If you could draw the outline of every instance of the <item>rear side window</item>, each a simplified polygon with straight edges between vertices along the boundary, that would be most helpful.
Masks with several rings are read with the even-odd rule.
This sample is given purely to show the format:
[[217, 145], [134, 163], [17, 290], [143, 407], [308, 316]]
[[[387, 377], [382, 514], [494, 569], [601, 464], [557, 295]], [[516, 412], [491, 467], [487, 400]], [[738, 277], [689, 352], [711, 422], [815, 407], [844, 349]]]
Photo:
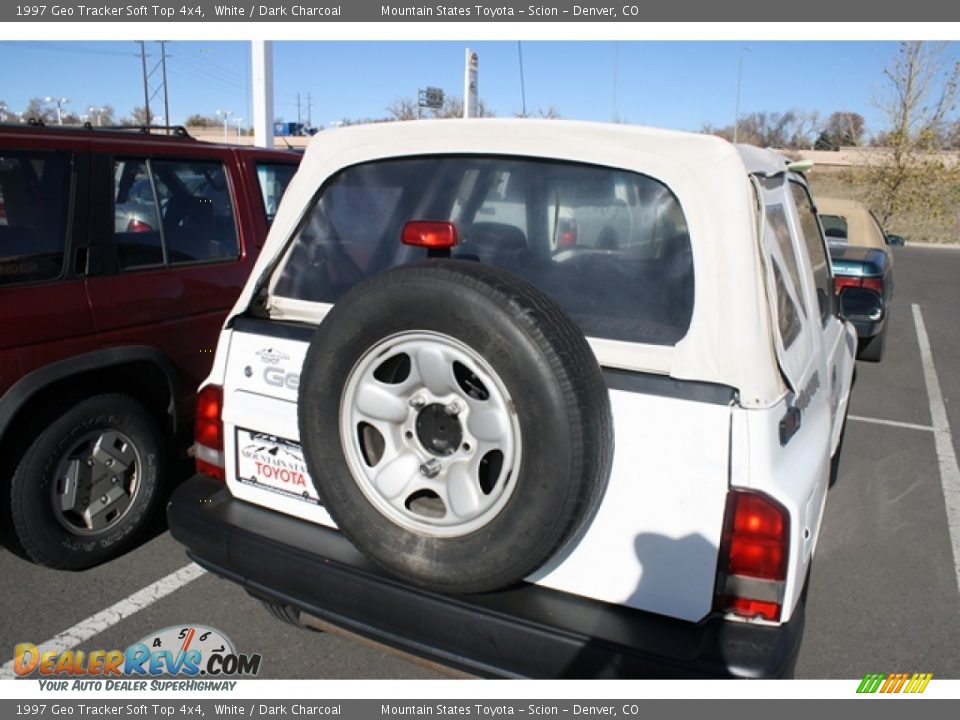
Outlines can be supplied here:
[[808, 191], [799, 183], [791, 181], [790, 187], [797, 210], [803, 240], [809, 257], [814, 276], [819, 311], [821, 322], [825, 323], [833, 312], [833, 284], [830, 274], [830, 266], [816, 211]]
[[500, 266], [526, 278], [556, 299], [589, 336], [662, 345], [674, 345], [688, 330], [693, 306], [693, 266], [687, 224], [678, 200], [666, 186], [650, 177], [609, 168], [517, 158], [442, 157], [393, 160], [355, 166], [340, 173], [322, 189], [294, 240], [272, 288], [276, 296], [331, 304], [358, 281], [387, 268], [424, 259], [427, 252], [400, 244], [402, 226], [411, 219], [448, 220], [457, 226], [459, 241], [452, 257]]
[[272, 223], [283, 195], [289, 183], [296, 171], [296, 166], [288, 164], [276, 163], [257, 163], [256, 169], [258, 181], [264, 206], [265, 215], [268, 226]]
[[114, 163], [114, 243], [120, 268], [124, 270], [235, 259], [239, 256], [235, 214], [225, 168], [219, 161], [189, 161], [146, 159], [121, 159]]
[[69, 203], [70, 157], [64, 153], [24, 152], [0, 150], [0, 286], [53, 280], [60, 276], [63, 268]]

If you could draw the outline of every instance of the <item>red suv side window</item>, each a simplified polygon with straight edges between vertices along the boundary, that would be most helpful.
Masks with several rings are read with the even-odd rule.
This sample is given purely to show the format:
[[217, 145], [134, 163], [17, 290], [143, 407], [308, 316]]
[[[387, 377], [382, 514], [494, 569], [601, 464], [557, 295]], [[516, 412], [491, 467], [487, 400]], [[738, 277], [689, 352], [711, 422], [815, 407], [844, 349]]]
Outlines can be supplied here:
[[232, 259], [239, 257], [235, 215], [224, 165], [217, 161], [194, 161], [143, 159], [119, 159], [114, 164], [114, 242], [121, 270]]
[[59, 277], [62, 271], [66, 234], [66, 220], [69, 197], [69, 157], [63, 153], [9, 151], [0, 149], [0, 286], [49, 280]]

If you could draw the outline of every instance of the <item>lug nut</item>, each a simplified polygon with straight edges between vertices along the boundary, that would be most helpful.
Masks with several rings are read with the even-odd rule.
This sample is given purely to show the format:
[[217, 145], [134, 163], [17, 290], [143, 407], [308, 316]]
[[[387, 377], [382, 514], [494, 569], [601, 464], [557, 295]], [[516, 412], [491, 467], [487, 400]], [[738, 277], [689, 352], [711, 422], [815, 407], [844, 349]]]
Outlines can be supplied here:
[[108, 467], [112, 466], [114, 461], [112, 461], [114, 460], [109, 458], [105, 460], [105, 465]]
[[93, 467], [94, 465], [94, 461], [92, 458], [88, 458], [86, 462], [87, 466], [89, 467]]
[[421, 474], [428, 478], [433, 478], [437, 476], [442, 468], [440, 460], [436, 458], [432, 458], [421, 464], [419, 469]]
[[453, 401], [446, 406], [445, 409], [446, 414], [450, 416], [457, 416], [463, 411], [463, 407], [461, 403], [457, 401]]
[[106, 495], [102, 495], [100, 499], [100, 501], [102, 504], [106, 504], [107, 502], [107, 497]]
[[419, 410], [426, 406], [426, 402], [421, 396], [417, 395], [409, 400], [409, 405], [413, 408]]
[[119, 481], [118, 477], [112, 477], [111, 479], [111, 483], [113, 484], [117, 484]]

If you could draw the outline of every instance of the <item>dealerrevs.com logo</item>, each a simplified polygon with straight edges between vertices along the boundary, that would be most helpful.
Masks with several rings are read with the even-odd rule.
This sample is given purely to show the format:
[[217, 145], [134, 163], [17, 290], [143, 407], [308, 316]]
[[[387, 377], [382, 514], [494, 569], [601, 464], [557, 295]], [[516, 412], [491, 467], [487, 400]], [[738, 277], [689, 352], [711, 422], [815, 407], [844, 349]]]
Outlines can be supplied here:
[[923, 693], [933, 676], [931, 673], [867, 673], [857, 689], [857, 693], [871, 694], [875, 693], [888, 694], [916, 694]]
[[[253, 677], [259, 673], [262, 658], [260, 654], [237, 653], [231, 641], [221, 631], [201, 625], [171, 626], [152, 634], [122, 650], [45, 650], [32, 643], [17, 644], [14, 651], [14, 671], [17, 677], [29, 677], [35, 674], [44, 690], [232, 690], [237, 682], [221, 679], [225, 677]], [[160, 677], [187, 678], [179, 680], [159, 680]]]

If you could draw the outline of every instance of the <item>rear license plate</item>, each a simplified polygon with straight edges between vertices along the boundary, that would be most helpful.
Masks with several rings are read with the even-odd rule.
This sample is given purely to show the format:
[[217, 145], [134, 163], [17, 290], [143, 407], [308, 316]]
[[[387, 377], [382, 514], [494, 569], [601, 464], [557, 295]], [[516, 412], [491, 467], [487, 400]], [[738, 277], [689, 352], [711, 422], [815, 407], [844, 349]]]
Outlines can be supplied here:
[[306, 468], [301, 445], [292, 441], [271, 435], [238, 428], [236, 433], [237, 463], [237, 473], [239, 482], [315, 504], [320, 502]]

